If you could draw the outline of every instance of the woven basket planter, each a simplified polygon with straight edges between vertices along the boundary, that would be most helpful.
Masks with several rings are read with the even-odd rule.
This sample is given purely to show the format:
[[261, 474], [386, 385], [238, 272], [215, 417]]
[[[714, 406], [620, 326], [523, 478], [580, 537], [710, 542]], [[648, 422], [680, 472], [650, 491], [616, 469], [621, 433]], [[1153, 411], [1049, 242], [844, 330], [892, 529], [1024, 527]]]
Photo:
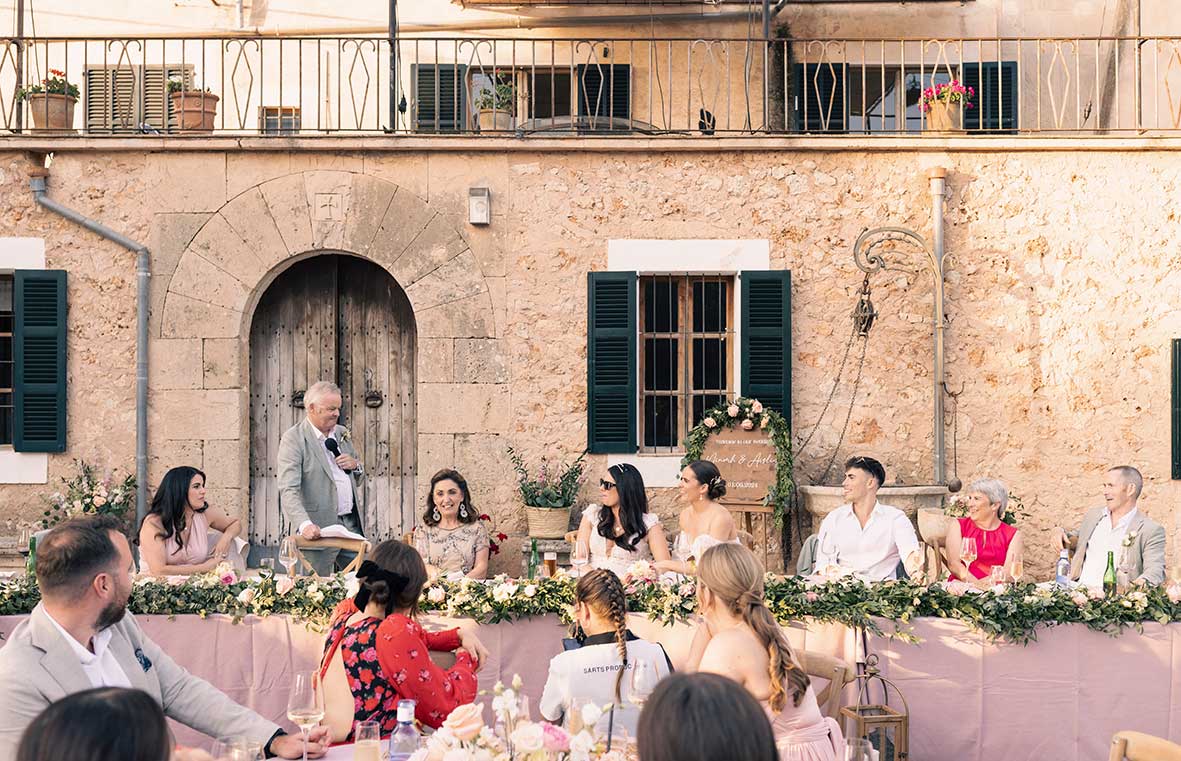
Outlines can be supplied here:
[[541, 539], [559, 539], [564, 537], [568, 529], [571, 507], [555, 508], [542, 508], [525, 506], [529, 537]]

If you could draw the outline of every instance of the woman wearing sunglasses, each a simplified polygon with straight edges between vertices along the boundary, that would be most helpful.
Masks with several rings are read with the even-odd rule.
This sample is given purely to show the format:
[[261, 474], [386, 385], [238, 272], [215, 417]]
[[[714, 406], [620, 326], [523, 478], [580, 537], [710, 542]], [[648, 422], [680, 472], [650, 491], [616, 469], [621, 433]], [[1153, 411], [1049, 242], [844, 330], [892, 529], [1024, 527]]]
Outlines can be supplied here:
[[619, 464], [610, 467], [600, 481], [600, 504], [589, 504], [583, 512], [575, 545], [589, 548], [589, 563], [591, 567], [611, 570], [622, 579], [630, 565], [639, 560], [654, 561], [668, 560], [670, 556], [666, 538], [658, 517], [649, 512], [646, 492], [642, 477], [633, 465]]

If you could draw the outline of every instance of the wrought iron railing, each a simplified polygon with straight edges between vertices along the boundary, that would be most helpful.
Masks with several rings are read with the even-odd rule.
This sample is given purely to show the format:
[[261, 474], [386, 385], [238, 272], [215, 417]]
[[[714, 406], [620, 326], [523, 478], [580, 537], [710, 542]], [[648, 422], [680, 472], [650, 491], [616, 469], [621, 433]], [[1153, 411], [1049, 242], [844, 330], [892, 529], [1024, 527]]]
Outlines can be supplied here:
[[[0, 53], [0, 129], [22, 134], [68, 130], [80, 135], [201, 134], [312, 136], [346, 133], [394, 134], [751, 136], [756, 135], [896, 135], [939, 130], [962, 135], [1046, 134], [1083, 136], [1181, 133], [1181, 38], [821, 39], [486, 39], [405, 37], [392, 44], [381, 37], [235, 37], [9, 39]], [[953, 79], [972, 89], [972, 104], [950, 110], [937, 105], [938, 119], [923, 109], [924, 91]], [[30, 87], [52, 76], [79, 88], [76, 104], [28, 92]]]

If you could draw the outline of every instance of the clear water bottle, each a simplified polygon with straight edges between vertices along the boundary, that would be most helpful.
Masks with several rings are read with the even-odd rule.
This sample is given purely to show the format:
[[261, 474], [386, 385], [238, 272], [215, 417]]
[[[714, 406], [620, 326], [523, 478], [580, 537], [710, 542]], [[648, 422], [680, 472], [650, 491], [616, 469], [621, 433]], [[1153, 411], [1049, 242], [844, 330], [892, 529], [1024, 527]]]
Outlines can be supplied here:
[[417, 751], [419, 742], [419, 734], [414, 724], [416, 704], [414, 700], [399, 700], [397, 710], [397, 718], [398, 724], [395, 731], [390, 735], [388, 761], [406, 761]]
[[1068, 550], [1062, 549], [1056, 565], [1056, 583], [1059, 588], [1066, 588], [1070, 586], [1071, 567]]

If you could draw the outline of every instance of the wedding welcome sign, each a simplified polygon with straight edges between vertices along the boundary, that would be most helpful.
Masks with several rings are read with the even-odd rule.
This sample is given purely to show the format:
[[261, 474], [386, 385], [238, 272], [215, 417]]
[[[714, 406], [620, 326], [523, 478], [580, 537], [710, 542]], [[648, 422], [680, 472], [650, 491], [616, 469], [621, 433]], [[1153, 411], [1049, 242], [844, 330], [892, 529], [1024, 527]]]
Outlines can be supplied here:
[[738, 426], [719, 431], [708, 438], [704, 445], [703, 458], [714, 462], [720, 470], [727, 483], [727, 493], [720, 501], [725, 504], [761, 505], [769, 490], [776, 482], [777, 454], [768, 431], [759, 429], [745, 430]]

